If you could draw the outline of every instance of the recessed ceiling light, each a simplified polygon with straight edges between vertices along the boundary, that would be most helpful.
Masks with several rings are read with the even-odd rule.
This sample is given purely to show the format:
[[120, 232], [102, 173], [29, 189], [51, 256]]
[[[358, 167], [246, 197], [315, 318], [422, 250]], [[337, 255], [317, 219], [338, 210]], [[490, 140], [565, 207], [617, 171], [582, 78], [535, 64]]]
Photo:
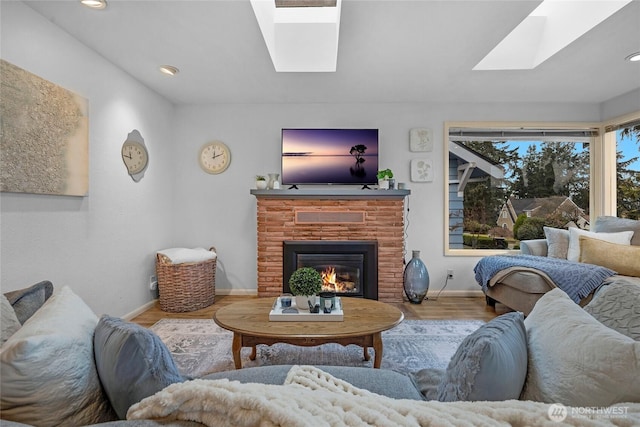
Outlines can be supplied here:
[[632, 62], [636, 62], [640, 61], [640, 52], [636, 52], [629, 55], [625, 58], [626, 60]]
[[167, 75], [172, 76], [177, 75], [175, 74], [179, 73], [179, 69], [173, 66], [169, 65], [163, 65], [159, 67], [159, 68], [161, 72]]
[[102, 9], [106, 8], [107, 4], [106, 0], [80, 0], [80, 1], [83, 5], [93, 9]]

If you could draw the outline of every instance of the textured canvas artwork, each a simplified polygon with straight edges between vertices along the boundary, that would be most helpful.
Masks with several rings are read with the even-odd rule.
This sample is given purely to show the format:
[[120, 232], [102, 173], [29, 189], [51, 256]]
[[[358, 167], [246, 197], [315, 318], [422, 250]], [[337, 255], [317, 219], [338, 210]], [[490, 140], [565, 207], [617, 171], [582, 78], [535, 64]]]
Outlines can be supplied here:
[[77, 196], [87, 196], [89, 183], [88, 164], [88, 101], [64, 88], [58, 86], [1, 59], [0, 86], [2, 102], [0, 106], [0, 116], [2, 127], [0, 134], [0, 191], [9, 192]]

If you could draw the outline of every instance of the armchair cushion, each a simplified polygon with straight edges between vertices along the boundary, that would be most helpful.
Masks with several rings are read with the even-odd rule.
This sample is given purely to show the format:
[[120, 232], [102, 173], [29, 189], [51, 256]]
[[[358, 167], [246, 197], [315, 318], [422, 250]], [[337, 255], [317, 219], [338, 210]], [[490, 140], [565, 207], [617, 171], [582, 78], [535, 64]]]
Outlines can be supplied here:
[[631, 245], [640, 246], [640, 220], [636, 220], [611, 216], [601, 216], [596, 218], [594, 226], [594, 231], [598, 233], [607, 232], [633, 231], [634, 233], [631, 239]]
[[522, 390], [527, 371], [527, 346], [526, 333], [521, 312], [511, 312], [493, 319], [465, 338], [452, 358], [438, 388], [438, 401], [497, 401], [517, 399]]
[[113, 420], [115, 416], [102, 390], [95, 366], [93, 348], [93, 335], [98, 319], [89, 307], [66, 286], [53, 296], [0, 348], [0, 374], [2, 389], [0, 397], [2, 418], [14, 421], [41, 426], [73, 425], [78, 426]]
[[529, 355], [527, 380], [520, 399], [582, 407], [603, 407], [622, 402], [640, 402], [640, 384], [637, 380], [640, 376], [640, 343], [605, 326], [572, 301], [564, 291], [557, 288], [545, 294], [538, 302], [524, 322], [527, 332]]
[[0, 346], [4, 344], [16, 331], [20, 329], [21, 325], [10, 303], [4, 295], [0, 295], [0, 316], [1, 314], [0, 325], [1, 329]]
[[11, 304], [17, 317], [21, 324], [24, 324], [48, 299], [53, 293], [53, 284], [49, 281], [42, 281], [34, 285], [24, 289], [9, 292], [5, 293], [6, 298]]
[[145, 398], [154, 394], [171, 384], [185, 380], [180, 374], [168, 349], [158, 336], [151, 331], [139, 325], [114, 317], [103, 315], [97, 325], [94, 338], [96, 364], [100, 380], [112, 405], [120, 419], [125, 419], [129, 407]]
[[548, 249], [547, 257], [567, 259], [567, 257], [569, 246], [569, 230], [549, 227], [543, 227], [547, 243]]

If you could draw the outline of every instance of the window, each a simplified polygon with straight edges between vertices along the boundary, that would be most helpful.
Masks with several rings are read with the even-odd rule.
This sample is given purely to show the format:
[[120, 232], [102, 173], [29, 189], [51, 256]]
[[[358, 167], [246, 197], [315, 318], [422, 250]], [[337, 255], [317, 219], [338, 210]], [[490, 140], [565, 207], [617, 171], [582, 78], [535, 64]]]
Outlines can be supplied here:
[[476, 123], [447, 123], [445, 127], [448, 149], [447, 154], [448, 170], [445, 210], [448, 221], [445, 236], [445, 253], [452, 254], [484, 255], [481, 251], [501, 251], [519, 249], [519, 241], [524, 239], [543, 238], [543, 226], [562, 228], [572, 225], [588, 229], [590, 221], [590, 149], [598, 133], [597, 127], [581, 126], [536, 126], [525, 124], [491, 124], [486, 126]]
[[622, 218], [640, 219], [640, 117], [634, 120], [606, 128], [607, 134], [606, 140], [615, 140], [615, 161], [612, 156], [611, 162], [615, 162], [615, 210], [614, 214]]

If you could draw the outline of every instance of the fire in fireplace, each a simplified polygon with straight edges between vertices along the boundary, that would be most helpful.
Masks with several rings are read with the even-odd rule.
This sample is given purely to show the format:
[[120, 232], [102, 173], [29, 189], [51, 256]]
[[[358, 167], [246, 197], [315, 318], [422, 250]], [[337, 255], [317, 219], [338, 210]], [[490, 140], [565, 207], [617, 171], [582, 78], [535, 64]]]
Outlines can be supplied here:
[[285, 241], [283, 249], [283, 292], [290, 292], [288, 284], [289, 277], [297, 268], [306, 267], [315, 268], [321, 275], [323, 279], [322, 290], [335, 292], [339, 295], [377, 299], [377, 241]]

